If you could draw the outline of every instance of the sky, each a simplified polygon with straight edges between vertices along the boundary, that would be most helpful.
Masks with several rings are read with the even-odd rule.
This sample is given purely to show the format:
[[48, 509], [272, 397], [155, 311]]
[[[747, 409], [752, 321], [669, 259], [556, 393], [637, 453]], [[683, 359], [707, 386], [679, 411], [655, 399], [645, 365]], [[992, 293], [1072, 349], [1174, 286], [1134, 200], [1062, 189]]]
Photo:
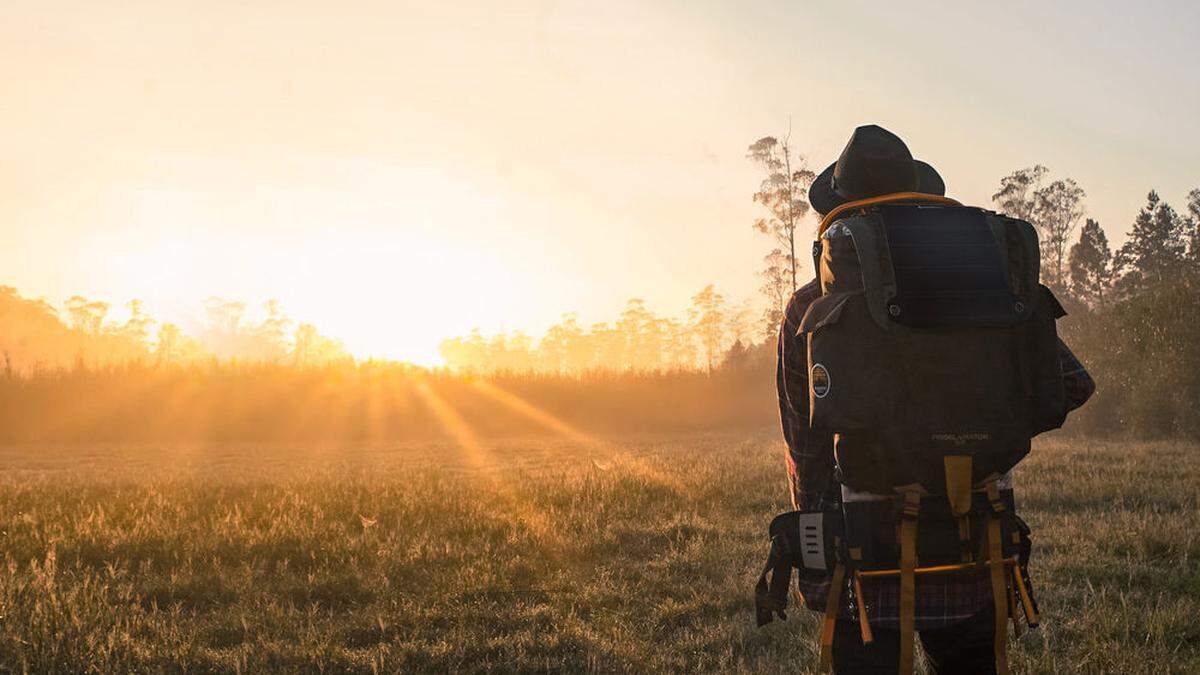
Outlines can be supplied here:
[[0, 8], [0, 283], [57, 303], [76, 293], [118, 305], [139, 297], [154, 316], [195, 326], [205, 297], [218, 296], [257, 305], [276, 297], [288, 313], [342, 339], [353, 353], [435, 363], [440, 339], [472, 330], [539, 332], [571, 310], [585, 323], [613, 319], [631, 296], [664, 314], [682, 315], [692, 294], [712, 282], [733, 301], [756, 298], [761, 260], [771, 243], [750, 228], [758, 209], [749, 199], [761, 177], [744, 154], [760, 136], [787, 134], [815, 171], [834, 160], [856, 125], [877, 122], [902, 136], [916, 156], [939, 168], [950, 196], [986, 207], [1002, 175], [1038, 162], [1085, 188], [1087, 210], [1119, 244], [1151, 187], [1178, 207], [1200, 179], [1200, 3], [1188, 2], [753, 2], [230, 2], [73, 2], [6, 0]]

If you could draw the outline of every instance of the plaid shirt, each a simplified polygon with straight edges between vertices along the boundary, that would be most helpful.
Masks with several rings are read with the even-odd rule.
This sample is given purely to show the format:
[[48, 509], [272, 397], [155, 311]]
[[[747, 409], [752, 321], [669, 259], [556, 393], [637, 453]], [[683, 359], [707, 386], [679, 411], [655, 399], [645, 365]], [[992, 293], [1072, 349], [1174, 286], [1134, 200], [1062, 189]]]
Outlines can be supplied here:
[[[804, 336], [798, 334], [799, 324], [810, 304], [820, 296], [819, 284], [813, 280], [795, 292], [788, 305], [778, 341], [777, 387], [783, 433], [788, 447], [787, 460], [789, 483], [794, 507], [800, 510], [819, 510], [827, 503], [839, 498], [840, 488], [833, 476], [833, 434], [810, 428], [806, 347]], [[987, 608], [993, 602], [990, 580], [987, 573], [917, 577], [915, 622], [917, 631], [940, 628], [968, 618]], [[879, 627], [896, 629], [899, 624], [899, 585], [896, 579], [863, 580], [863, 593], [870, 622]], [[1065, 344], [1060, 341], [1060, 356], [1069, 411], [1079, 407], [1094, 392], [1094, 383], [1084, 368]], [[830, 579], [816, 580], [801, 576], [800, 591], [809, 609], [823, 609], [829, 589]], [[855, 619], [851, 593], [843, 593], [842, 617]]]

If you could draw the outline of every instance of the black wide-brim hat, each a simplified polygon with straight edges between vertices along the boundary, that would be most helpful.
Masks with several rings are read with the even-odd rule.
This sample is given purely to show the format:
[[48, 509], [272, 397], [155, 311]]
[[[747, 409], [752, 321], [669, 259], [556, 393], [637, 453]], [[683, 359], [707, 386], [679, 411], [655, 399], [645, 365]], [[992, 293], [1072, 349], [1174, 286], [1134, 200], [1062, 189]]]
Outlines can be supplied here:
[[838, 159], [819, 174], [810, 187], [809, 203], [820, 215], [825, 215], [841, 204], [871, 197], [903, 192], [913, 192], [944, 196], [945, 184], [936, 170], [927, 163], [914, 159], [906, 144], [898, 136], [876, 125], [866, 125], [856, 129]]

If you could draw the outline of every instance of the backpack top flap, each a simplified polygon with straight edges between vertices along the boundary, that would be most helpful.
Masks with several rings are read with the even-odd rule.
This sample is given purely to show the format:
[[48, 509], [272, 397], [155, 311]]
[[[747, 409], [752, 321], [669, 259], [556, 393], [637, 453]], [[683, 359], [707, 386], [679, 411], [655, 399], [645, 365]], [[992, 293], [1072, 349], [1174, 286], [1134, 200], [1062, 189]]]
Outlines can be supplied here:
[[980, 327], [1012, 326], [1029, 318], [1034, 308], [1015, 293], [1010, 282], [1010, 263], [1007, 242], [997, 241], [997, 233], [989, 223], [986, 212], [978, 208], [950, 206], [887, 205], [878, 209], [894, 276], [895, 294], [886, 301], [888, 315], [895, 322], [911, 328]]

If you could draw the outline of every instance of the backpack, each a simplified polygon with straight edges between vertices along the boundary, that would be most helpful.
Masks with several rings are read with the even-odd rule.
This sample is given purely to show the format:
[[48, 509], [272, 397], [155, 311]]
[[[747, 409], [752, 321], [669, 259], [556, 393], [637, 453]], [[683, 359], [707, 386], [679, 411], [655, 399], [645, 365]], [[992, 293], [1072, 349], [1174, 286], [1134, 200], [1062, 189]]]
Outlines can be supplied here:
[[[1028, 529], [1015, 513], [1012, 491], [1001, 480], [1029, 451], [1033, 436], [1062, 425], [1066, 410], [1055, 321], [1066, 313], [1048, 288], [1041, 284], [1038, 234], [1029, 223], [934, 195], [898, 194], [854, 202], [837, 207], [823, 220], [813, 252], [821, 293], [802, 318], [799, 329], [808, 346], [810, 426], [833, 435], [836, 478], [842, 487], [840, 530], [830, 545], [837, 553], [822, 639], [822, 661], [828, 667], [833, 626], [844, 585], [860, 590], [862, 581], [875, 577], [900, 578], [901, 672], [911, 672], [916, 575], [989, 571], [996, 610], [995, 649], [998, 670], [1006, 672], [1007, 620], [1019, 601], [1030, 627], [1038, 624], [1027, 573]], [[864, 643], [871, 638], [865, 607], [857, 603]]]
[[844, 213], [833, 211], [813, 250], [823, 295], [812, 303], [799, 326], [807, 340], [810, 389], [810, 426], [834, 433], [840, 483], [855, 490], [888, 495], [899, 487], [916, 484], [933, 494], [943, 493], [946, 482], [944, 456], [960, 457], [969, 464], [972, 485], [1009, 470], [1028, 453], [1032, 436], [1062, 425], [1066, 410], [1055, 321], [1066, 313], [1048, 289], [1039, 283], [1040, 259], [1037, 234], [1030, 224], [976, 208], [947, 204], [882, 203]]

